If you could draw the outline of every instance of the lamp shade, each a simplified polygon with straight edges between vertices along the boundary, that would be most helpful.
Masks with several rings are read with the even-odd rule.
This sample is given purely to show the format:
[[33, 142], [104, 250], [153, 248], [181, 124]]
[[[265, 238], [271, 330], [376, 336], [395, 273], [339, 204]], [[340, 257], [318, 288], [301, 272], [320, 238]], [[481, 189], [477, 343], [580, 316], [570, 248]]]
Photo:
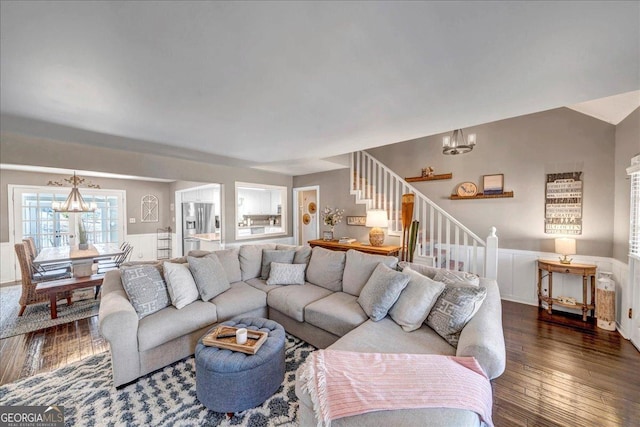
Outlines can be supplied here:
[[572, 238], [556, 238], [555, 241], [555, 252], [562, 255], [571, 255], [576, 254], [576, 240]]
[[384, 228], [388, 227], [388, 221], [387, 214], [386, 210], [380, 209], [372, 209], [367, 211], [366, 220], [365, 226], [370, 227], [384, 227]]

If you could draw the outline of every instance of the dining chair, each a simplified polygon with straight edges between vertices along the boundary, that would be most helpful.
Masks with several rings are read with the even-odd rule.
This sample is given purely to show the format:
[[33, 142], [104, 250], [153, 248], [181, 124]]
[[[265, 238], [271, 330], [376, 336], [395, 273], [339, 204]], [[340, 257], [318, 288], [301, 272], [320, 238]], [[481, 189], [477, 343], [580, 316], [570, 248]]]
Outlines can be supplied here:
[[[18, 303], [21, 307], [18, 316], [22, 316], [27, 306], [33, 304], [50, 302], [47, 294], [36, 294], [36, 286], [40, 281], [33, 280], [31, 273], [32, 270], [30, 257], [27, 251], [28, 244], [24, 242], [22, 243], [16, 243], [14, 246], [20, 266], [21, 272], [22, 293]], [[71, 304], [72, 292], [63, 292], [58, 295], [58, 299], [67, 299], [67, 305]]]
[[112, 261], [102, 262], [98, 261], [98, 273], [104, 273], [111, 270], [115, 270], [119, 268], [122, 263], [126, 262], [132, 252], [133, 246], [127, 242], [124, 246], [122, 254], [115, 256]]
[[21, 240], [26, 244], [27, 254], [31, 261], [32, 278], [39, 280], [51, 280], [63, 277], [69, 277], [71, 274], [71, 262], [44, 263], [36, 264], [33, 262], [37, 255], [36, 245], [33, 237], [28, 237]]

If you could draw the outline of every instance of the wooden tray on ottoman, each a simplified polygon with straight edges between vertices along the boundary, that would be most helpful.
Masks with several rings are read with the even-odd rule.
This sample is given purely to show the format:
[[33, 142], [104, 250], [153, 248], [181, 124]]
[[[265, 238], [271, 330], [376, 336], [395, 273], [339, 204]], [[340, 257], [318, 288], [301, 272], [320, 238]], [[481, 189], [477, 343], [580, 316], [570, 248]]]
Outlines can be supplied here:
[[268, 336], [268, 332], [259, 331], [248, 329], [247, 338], [248, 338], [246, 343], [241, 345], [236, 343], [236, 332], [239, 328], [223, 325], [216, 328], [202, 338], [203, 345], [217, 347], [250, 354], [255, 354], [266, 340]]

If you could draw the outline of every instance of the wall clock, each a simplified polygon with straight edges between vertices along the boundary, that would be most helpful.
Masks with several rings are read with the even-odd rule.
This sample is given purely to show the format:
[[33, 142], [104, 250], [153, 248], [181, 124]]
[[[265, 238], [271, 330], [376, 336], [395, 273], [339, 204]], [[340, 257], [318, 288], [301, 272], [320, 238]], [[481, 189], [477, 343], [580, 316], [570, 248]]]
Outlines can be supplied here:
[[458, 185], [457, 192], [458, 196], [463, 197], [472, 197], [476, 195], [477, 193], [477, 186], [475, 183], [471, 182], [464, 182]]

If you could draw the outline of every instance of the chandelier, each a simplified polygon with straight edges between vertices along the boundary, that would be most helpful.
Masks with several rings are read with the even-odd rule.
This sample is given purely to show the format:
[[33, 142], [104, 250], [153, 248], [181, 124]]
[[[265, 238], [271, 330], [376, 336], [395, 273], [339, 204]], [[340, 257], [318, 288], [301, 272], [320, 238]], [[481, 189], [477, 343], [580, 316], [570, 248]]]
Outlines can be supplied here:
[[[72, 177], [63, 179], [68, 183], [72, 183], [73, 187], [69, 195], [65, 201], [61, 204], [58, 202], [53, 202], [52, 207], [55, 212], [91, 212], [95, 211], [97, 207], [95, 203], [87, 204], [79, 192], [78, 185], [84, 183], [85, 179], [78, 176], [74, 173]], [[64, 184], [58, 181], [49, 181], [47, 185], [54, 186], [63, 186]], [[100, 188], [99, 185], [88, 183], [87, 186], [93, 188]]]
[[458, 129], [453, 131], [452, 135], [443, 137], [443, 154], [448, 155], [452, 155], [463, 154], [472, 151], [476, 143], [476, 134], [469, 134], [467, 138], [465, 139], [462, 129]]

